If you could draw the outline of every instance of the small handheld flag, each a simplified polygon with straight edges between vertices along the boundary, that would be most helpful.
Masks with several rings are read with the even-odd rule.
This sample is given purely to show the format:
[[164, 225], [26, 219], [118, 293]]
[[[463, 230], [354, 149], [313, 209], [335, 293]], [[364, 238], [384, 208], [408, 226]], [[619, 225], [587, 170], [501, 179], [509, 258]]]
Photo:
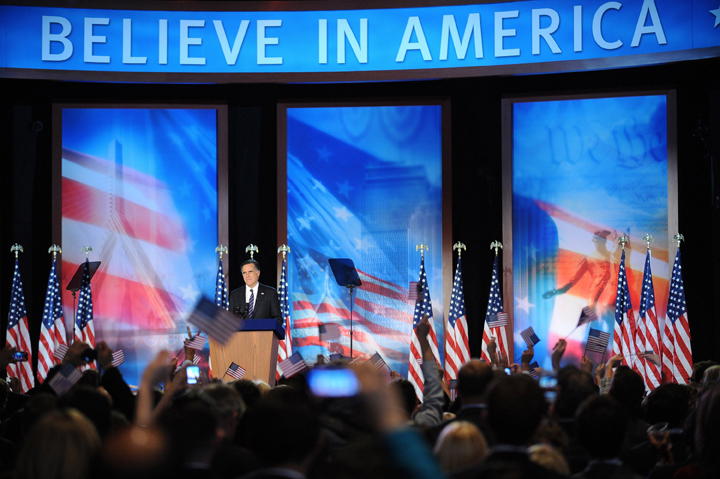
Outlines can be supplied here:
[[112, 367], [117, 367], [124, 363], [125, 359], [123, 350], [121, 349], [120, 349], [112, 353]]
[[597, 329], [592, 329], [591, 327], [588, 337], [586, 345], [586, 353], [587, 351], [599, 353], [604, 355], [606, 351], [610, 338], [610, 334]]
[[540, 341], [540, 340], [535, 333], [532, 327], [528, 327], [528, 328], [520, 333], [526, 343], [528, 347], [532, 347]]
[[228, 368], [226, 372], [226, 374], [234, 378], [239, 380], [243, 378], [246, 373], [246, 370], [234, 362], [232, 362], [230, 366]]
[[294, 354], [280, 363], [279, 366], [283, 374], [287, 379], [298, 373], [308, 369], [306, 364], [299, 352], [295, 352]]
[[328, 323], [326, 324], [320, 324], [318, 328], [319, 332], [319, 336], [321, 341], [337, 340], [340, 338], [340, 333], [339, 326], [334, 323]]
[[183, 344], [185, 348], [186, 347], [196, 350], [202, 350], [207, 342], [207, 338], [198, 334], [194, 338], [185, 340]]
[[67, 363], [56, 373], [48, 383], [49, 385], [56, 393], [59, 396], [70, 390], [82, 377], [82, 373], [71, 363]]
[[239, 319], [231, 313], [216, 306], [214, 302], [203, 296], [198, 302], [193, 312], [186, 321], [193, 324], [207, 333], [209, 337], [221, 344], [226, 344], [232, 334], [239, 330]]

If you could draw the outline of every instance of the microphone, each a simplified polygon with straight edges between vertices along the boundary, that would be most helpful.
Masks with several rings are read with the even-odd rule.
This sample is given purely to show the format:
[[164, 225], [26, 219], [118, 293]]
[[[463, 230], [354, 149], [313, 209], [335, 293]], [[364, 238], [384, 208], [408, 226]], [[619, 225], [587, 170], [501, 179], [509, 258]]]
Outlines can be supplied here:
[[249, 311], [249, 307], [246, 305], [245, 309], [242, 314], [243, 319], [248, 319]]

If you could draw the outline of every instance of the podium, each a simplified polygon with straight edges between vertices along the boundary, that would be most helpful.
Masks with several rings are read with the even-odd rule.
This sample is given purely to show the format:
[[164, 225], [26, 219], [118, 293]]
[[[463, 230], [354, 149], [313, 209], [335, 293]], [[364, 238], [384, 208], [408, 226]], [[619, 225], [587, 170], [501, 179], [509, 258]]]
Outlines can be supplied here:
[[271, 386], [275, 385], [278, 343], [280, 339], [284, 339], [285, 332], [281, 324], [274, 319], [254, 319], [250, 320], [241, 320], [239, 331], [234, 333], [225, 345], [221, 344], [210, 338], [209, 343], [213, 377], [218, 378], [223, 377], [223, 381], [231, 381], [235, 379], [225, 374], [229, 366], [234, 362], [247, 371], [243, 379], [266, 381]]

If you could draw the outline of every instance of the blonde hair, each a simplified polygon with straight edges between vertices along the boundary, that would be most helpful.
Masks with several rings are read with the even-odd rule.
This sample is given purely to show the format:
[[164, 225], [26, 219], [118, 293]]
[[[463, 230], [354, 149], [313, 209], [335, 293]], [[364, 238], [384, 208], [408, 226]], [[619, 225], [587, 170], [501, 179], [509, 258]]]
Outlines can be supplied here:
[[436, 444], [434, 452], [443, 469], [447, 472], [455, 471], [480, 462], [487, 453], [487, 443], [483, 435], [475, 425], [466, 421], [452, 421], [441, 432]]
[[101, 443], [98, 433], [92, 423], [81, 413], [74, 409], [62, 409], [47, 413], [38, 421], [25, 441], [25, 445], [20, 454], [16, 469], [16, 479], [87, 479], [90, 475], [92, 462], [100, 451]]
[[560, 452], [549, 444], [545, 443], [541, 443], [532, 446], [527, 450], [531, 461], [548, 469], [559, 473], [568, 476], [572, 473], [566, 460]]

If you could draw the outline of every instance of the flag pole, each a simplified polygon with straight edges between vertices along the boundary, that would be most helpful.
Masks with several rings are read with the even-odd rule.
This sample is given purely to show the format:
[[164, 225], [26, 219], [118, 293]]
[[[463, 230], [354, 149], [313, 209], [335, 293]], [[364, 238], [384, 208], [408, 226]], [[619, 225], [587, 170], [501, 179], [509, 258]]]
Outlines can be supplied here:
[[[62, 254], [62, 250], [60, 246], [56, 244], [54, 244], [49, 248], [48, 253], [53, 255], [53, 263], [55, 263], [57, 256], [58, 253]], [[67, 338], [67, 334], [64, 323], [64, 318], [63, 320], [63, 327], [65, 331], [65, 340], [66, 344], [68, 343]], [[60, 301], [61, 303], [62, 305], [62, 301]], [[62, 307], [61, 305], [61, 309], [62, 311]]]

